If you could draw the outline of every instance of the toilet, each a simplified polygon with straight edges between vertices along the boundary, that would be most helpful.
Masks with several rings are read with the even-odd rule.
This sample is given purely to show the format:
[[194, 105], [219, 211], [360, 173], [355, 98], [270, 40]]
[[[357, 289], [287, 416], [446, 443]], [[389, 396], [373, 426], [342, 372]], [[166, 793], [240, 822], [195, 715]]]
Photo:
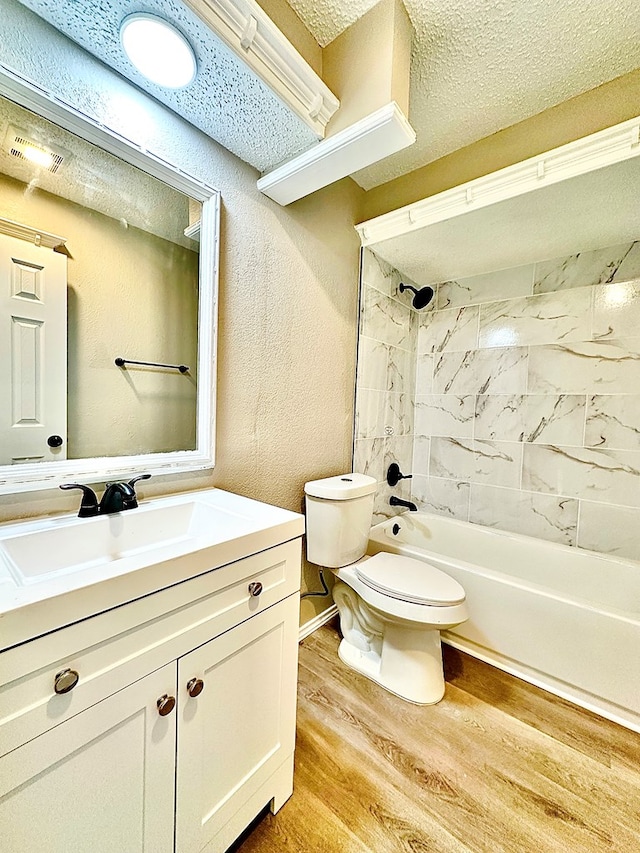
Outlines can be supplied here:
[[338, 656], [347, 665], [404, 699], [417, 704], [435, 704], [445, 695], [440, 630], [460, 624], [468, 618], [464, 589], [457, 581], [438, 569], [422, 561], [389, 553], [366, 556], [377, 481], [371, 477], [355, 472], [305, 483], [305, 496], [307, 527], [307, 559], [318, 566], [331, 569], [337, 578], [332, 593], [339, 613], [342, 636]]

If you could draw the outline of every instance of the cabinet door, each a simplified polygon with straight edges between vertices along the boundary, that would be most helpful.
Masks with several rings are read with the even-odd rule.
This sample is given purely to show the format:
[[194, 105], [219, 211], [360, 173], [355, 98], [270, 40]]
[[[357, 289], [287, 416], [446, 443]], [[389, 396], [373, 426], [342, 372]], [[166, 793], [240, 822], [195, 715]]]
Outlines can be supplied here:
[[0, 762], [0, 821], [3, 853], [133, 853], [173, 853], [174, 774], [176, 710], [164, 717], [158, 714], [157, 699], [164, 694], [175, 695], [176, 666], [172, 664], [163, 667], [4, 756]]
[[[290, 795], [292, 783], [292, 758], [295, 742], [295, 714], [299, 599], [295, 594], [202, 646], [178, 661], [178, 675], [180, 711], [178, 726], [176, 853], [197, 853], [208, 844], [207, 851], [223, 851], [266, 804], [275, 797], [277, 808]], [[193, 679], [201, 679], [205, 686], [198, 696], [190, 697], [187, 686]], [[283, 794], [283, 773], [288, 787]]]

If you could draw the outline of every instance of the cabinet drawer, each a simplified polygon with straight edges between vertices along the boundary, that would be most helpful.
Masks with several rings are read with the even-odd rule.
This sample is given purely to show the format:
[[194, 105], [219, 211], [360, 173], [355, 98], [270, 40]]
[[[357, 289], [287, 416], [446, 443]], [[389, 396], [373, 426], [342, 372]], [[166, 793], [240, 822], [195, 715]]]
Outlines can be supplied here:
[[[158, 668], [228, 630], [299, 590], [300, 574], [300, 543], [297, 539], [199, 576], [7, 651], [0, 655], [0, 755], [6, 753]], [[58, 695], [54, 689], [56, 675], [65, 670], [77, 672], [79, 677], [76, 685], [69, 692]], [[252, 595], [248, 586], [253, 583], [262, 584], [260, 595]]]

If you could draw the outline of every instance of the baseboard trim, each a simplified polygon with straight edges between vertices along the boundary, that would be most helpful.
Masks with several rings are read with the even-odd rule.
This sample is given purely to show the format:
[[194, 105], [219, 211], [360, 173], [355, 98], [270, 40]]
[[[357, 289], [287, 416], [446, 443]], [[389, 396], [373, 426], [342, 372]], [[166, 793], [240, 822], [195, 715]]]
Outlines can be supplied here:
[[632, 710], [623, 708], [602, 698], [520, 663], [493, 650], [481, 647], [473, 642], [445, 630], [441, 638], [443, 642], [484, 662], [582, 708], [640, 734], [640, 715]]
[[331, 620], [338, 612], [335, 603], [328, 608], [307, 622], [300, 626], [299, 633], [299, 641], [301, 641]]

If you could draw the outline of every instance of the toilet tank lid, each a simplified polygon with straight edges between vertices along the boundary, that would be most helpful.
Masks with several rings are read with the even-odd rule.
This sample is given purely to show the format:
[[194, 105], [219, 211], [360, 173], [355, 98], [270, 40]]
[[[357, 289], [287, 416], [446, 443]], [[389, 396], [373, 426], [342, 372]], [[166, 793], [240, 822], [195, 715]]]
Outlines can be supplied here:
[[306, 494], [313, 497], [334, 500], [348, 500], [368, 495], [376, 490], [377, 483], [376, 479], [367, 475], [355, 473], [344, 474], [305, 483], [304, 489]]

